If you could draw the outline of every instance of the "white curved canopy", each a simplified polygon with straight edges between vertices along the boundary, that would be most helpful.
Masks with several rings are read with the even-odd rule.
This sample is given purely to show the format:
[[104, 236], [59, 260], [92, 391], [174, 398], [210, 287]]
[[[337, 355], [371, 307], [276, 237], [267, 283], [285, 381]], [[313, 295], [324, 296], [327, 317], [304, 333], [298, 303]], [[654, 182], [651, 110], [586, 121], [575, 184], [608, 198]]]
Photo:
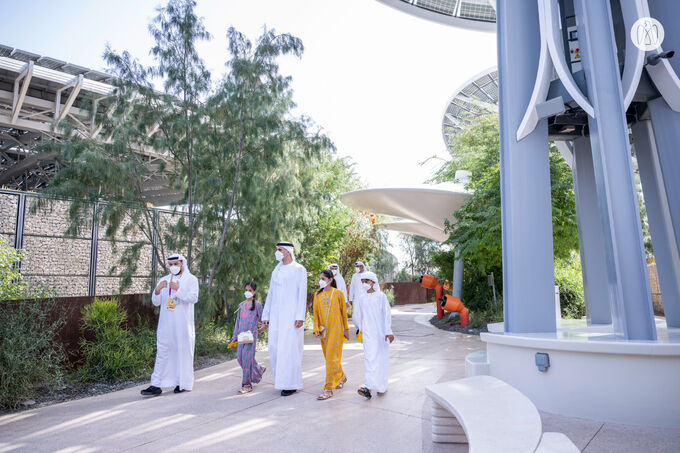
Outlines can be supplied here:
[[446, 219], [454, 223], [453, 213], [464, 205], [470, 196], [460, 185], [448, 184], [406, 188], [390, 188], [368, 189], [345, 193], [341, 197], [342, 202], [353, 208], [378, 214], [401, 218], [405, 222], [389, 222], [379, 225], [384, 228], [424, 236], [442, 242], [449, 237], [444, 231]]
[[440, 242], [444, 242], [448, 239], [448, 235], [442, 230], [419, 222], [408, 220], [398, 220], [400, 221], [388, 222], [383, 222], [376, 224], [376, 227], [388, 230], [409, 234], [417, 235]]

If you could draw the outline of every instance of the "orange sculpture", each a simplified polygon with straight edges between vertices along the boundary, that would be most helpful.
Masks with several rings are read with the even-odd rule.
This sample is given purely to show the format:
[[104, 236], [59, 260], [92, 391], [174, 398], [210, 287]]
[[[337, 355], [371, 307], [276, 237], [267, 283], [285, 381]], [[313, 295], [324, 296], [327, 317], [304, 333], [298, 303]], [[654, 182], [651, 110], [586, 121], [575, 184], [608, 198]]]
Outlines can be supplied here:
[[464, 305], [460, 299], [451, 295], [444, 295], [443, 292], [444, 289], [442, 285], [434, 276], [426, 274], [420, 277], [420, 283], [423, 287], [435, 290], [437, 305], [437, 318], [440, 319], [444, 316], [444, 310], [453, 313], [458, 312], [460, 315], [461, 326], [464, 327], [469, 323], [469, 310]]

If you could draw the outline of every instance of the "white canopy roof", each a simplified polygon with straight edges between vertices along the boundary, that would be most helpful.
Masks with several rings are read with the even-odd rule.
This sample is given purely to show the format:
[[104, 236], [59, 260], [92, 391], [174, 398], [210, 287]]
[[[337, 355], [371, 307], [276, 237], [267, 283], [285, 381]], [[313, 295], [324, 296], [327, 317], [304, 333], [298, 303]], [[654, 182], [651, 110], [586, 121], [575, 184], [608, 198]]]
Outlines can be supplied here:
[[349, 206], [360, 210], [399, 218], [405, 220], [396, 222], [388, 222], [378, 225], [383, 228], [418, 235], [442, 242], [449, 238], [445, 231], [445, 221], [455, 222], [454, 212], [462, 207], [470, 196], [461, 185], [443, 184], [417, 187], [368, 189], [345, 193], [341, 197], [342, 202]]

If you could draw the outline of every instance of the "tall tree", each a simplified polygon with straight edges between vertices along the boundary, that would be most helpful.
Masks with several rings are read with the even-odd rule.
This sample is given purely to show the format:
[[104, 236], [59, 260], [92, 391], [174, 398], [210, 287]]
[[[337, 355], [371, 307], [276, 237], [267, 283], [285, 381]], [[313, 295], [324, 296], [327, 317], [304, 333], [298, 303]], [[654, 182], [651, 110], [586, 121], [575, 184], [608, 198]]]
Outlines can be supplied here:
[[[203, 207], [199, 216], [207, 232], [206, 241], [208, 245], [201, 255], [201, 271], [207, 276], [213, 302], [206, 305], [215, 309], [226, 308], [226, 296], [248, 278], [263, 278], [273, 253], [273, 245], [285, 235], [292, 240], [303, 239], [295, 228], [297, 218], [305, 218], [314, 174], [310, 169], [309, 162], [316, 162], [322, 152], [331, 152], [333, 143], [306, 118], [296, 118], [290, 113], [294, 105], [292, 99], [291, 78], [279, 73], [278, 58], [288, 53], [300, 57], [304, 48], [299, 38], [265, 29], [255, 43], [231, 27], [227, 32], [228, 46], [231, 56], [228, 65], [229, 71], [220, 84], [217, 91], [207, 102], [211, 127], [207, 136], [211, 152], [204, 154], [199, 162], [201, 183], [196, 195]], [[262, 250], [263, 244], [272, 244], [268, 254]]]

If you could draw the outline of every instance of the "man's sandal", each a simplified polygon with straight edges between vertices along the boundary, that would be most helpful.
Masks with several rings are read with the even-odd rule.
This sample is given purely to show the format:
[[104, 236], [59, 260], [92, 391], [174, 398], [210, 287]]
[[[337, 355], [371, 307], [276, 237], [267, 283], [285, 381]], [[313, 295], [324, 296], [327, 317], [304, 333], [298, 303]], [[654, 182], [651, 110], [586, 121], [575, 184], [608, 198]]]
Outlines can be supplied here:
[[336, 389], [342, 389], [347, 381], [347, 379], [345, 375], [342, 380], [336, 387]]
[[326, 400], [332, 397], [333, 396], [333, 392], [330, 390], [325, 390], [323, 393], [318, 396], [317, 395], [317, 400]]

